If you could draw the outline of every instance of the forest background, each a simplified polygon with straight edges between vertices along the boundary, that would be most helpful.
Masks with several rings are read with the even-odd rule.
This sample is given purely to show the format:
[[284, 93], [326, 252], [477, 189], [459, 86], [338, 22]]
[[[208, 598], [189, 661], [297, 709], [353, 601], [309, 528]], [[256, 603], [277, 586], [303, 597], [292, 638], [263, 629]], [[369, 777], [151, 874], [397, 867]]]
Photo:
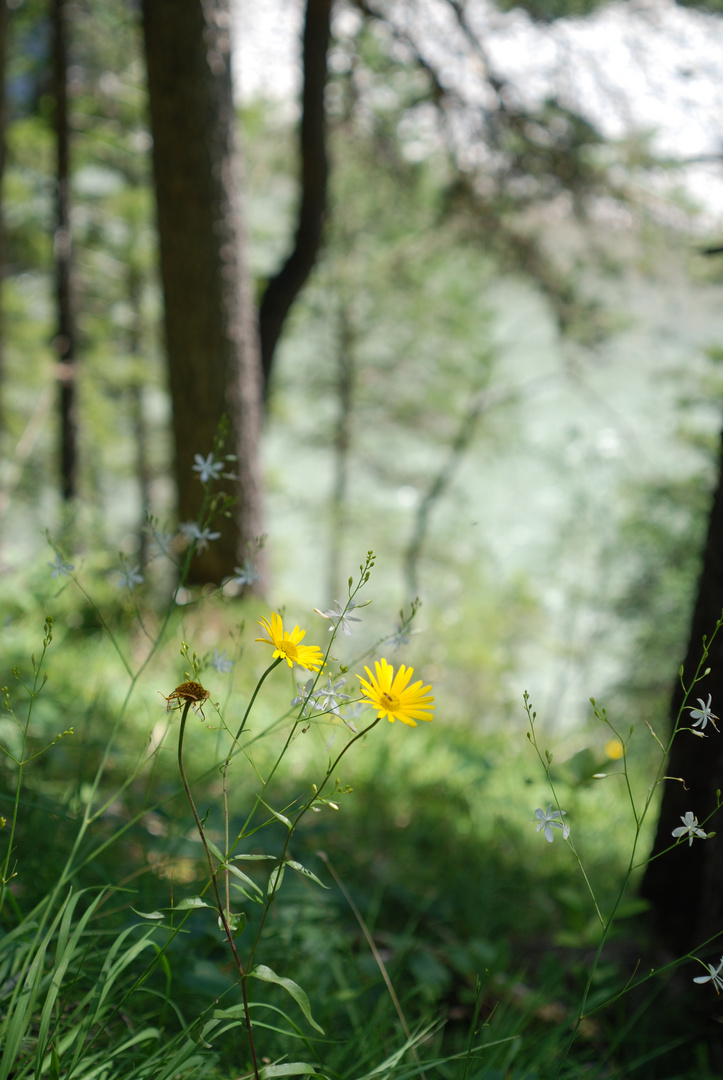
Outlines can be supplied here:
[[[484, 1010], [502, 1001], [502, 1030], [529, 1032], [489, 1068], [542, 1076], [556, 1054], [554, 1033], [599, 936], [585, 889], [561, 844], [549, 848], [534, 828], [534, 810], [550, 802], [545, 779], [525, 739], [524, 689], [533, 696], [570, 822], [586, 821], [582, 852], [605, 899], [626, 874], [629, 811], [612, 788], [592, 777], [615, 770], [622, 746], [591, 713], [589, 697], [604, 703], [620, 731], [636, 728], [626, 750], [631, 771], [644, 778], [655, 749], [644, 731], [665, 732], [678, 665], [703, 645], [693, 618], [696, 595], [723, 606], [701, 563], [718, 465], [723, 324], [720, 303], [720, 90], [709, 73], [720, 58], [723, 28], [714, 6], [530, 4], [512, 8], [442, 3], [334, 4], [324, 100], [330, 170], [322, 242], [277, 344], [261, 437], [267, 599], [299, 619], [344, 598], [347, 579], [374, 549], [373, 603], [360, 614], [373, 638], [392, 638], [416, 596], [423, 602], [401, 654], [435, 687], [435, 723], [422, 731], [391, 730], [392, 740], [349, 772], [356, 794], [343, 802], [340, 840], [326, 822], [308, 839], [309, 852], [324, 839], [413, 1009], [446, 1018], [450, 1040], [474, 1016], [474, 978], [487, 971]], [[8, 4], [5, 109], [1, 545], [5, 675], [30, 654], [47, 612], [83, 662], [64, 665], [55, 703], [37, 714], [37, 740], [116, 697], [97, 611], [131, 641], [140, 585], [160, 609], [175, 585], [152, 545], [179, 525], [158, 248], [143, 36], [134, 4]], [[258, 303], [292, 247], [299, 205], [299, 110], [291, 97], [255, 94], [243, 99], [239, 117], [248, 257]], [[696, 1047], [696, 1075], [715, 1074], [719, 1052], [689, 966], [671, 992], [689, 999], [690, 1011], [652, 1057], [645, 1048], [677, 1011], [655, 1000], [650, 1027], [626, 1031], [631, 1049], [622, 1049], [620, 1012], [591, 1028], [581, 1052], [614, 1075], [688, 1076], [667, 1050]], [[637, 111], [606, 78], [604, 55], [585, 95], [575, 83], [570, 28], [592, 26], [612, 10], [628, 49], [632, 92], [677, 102], [668, 130], [619, 120]], [[66, 743], [30, 783], [34, 805], [76, 814], [89, 763]], [[234, 656], [233, 628], [267, 609], [232, 582], [194, 629], [200, 652]], [[58, 223], [58, 84], [53, 82], [53, 19], [60, 8], [68, 32], [69, 222]], [[521, 86], [495, 57], [495, 33], [533, 58], [536, 27], [559, 47], [552, 73]], [[635, 899], [621, 912], [630, 926], [604, 979], [626, 981], [640, 956], [660, 956], [636, 921], [646, 902]], [[57, 401], [71, 362], [77, 393], [73, 423], [78, 458], [72, 497], [63, 498], [64, 418]], [[72, 242], [73, 355], [55, 308], [64, 235]], [[153, 870], [169, 829], [150, 816], [123, 856]], [[94, 602], [52, 578], [45, 530], [93, 590]], [[184, 1008], [218, 978], [200, 946], [180, 980]], [[119, 771], [157, 722], [158, 705], [147, 696], [113, 768]], [[318, 951], [319, 915], [298, 901], [298, 953]], [[378, 1006], [380, 981], [359, 939], [349, 947], [364, 990]], [[644, 44], [668, 34], [678, 67], [663, 78]], [[208, 455], [218, 415], [188, 432], [188, 454]], [[662, 943], [685, 952], [704, 938], [687, 938], [661, 913]], [[25, 857], [38, 869], [51, 857], [27, 824]], [[103, 733], [88, 719], [84, 739], [91, 764]], [[347, 932], [345, 904], [336, 893], [325, 908]], [[722, 785], [716, 754], [709, 755], [706, 792]], [[169, 844], [165, 853], [193, 880], [193, 863]], [[339, 977], [329, 1002], [360, 995]], [[204, 593], [199, 583], [175, 596], [181, 608]], [[651, 812], [641, 842], [650, 848], [657, 824]], [[156, 873], [148, 892], [167, 887], [167, 875]], [[110, 816], [131, 814], [121, 799]]]

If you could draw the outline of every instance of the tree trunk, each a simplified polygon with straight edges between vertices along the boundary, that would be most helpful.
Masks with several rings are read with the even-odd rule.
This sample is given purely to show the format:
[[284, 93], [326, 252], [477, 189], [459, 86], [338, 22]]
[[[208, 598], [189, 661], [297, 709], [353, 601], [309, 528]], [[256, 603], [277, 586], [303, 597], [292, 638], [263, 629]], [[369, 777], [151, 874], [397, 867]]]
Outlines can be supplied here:
[[[720, 833], [716, 838], [684, 843], [653, 861], [647, 867], [642, 886], [642, 895], [651, 902], [655, 928], [660, 938], [678, 955], [684, 954], [723, 929], [723, 821], [716, 818], [707, 827]], [[652, 857], [668, 848], [673, 841], [672, 830], [681, 825], [681, 816], [691, 810], [701, 822], [716, 806], [716, 790], [723, 788], [723, 730], [719, 733], [708, 724], [705, 741], [686, 731], [679, 734], [674, 743], [666, 769], [667, 777], [681, 777], [686, 785], [675, 779], [666, 779]], [[701, 659], [704, 635], [711, 637], [723, 609], [723, 441], [719, 475], [710, 515], [708, 532], [684, 667], [683, 681], [689, 686]], [[723, 707], [723, 627], [714, 640], [705, 667], [711, 670], [694, 689], [688, 704], [695, 708], [699, 697], [705, 701], [711, 693], [713, 712]], [[682, 704], [684, 695], [681, 683], [677, 678], [671, 700], [671, 718], [674, 723]]]
[[246, 545], [261, 534], [261, 486], [258, 454], [262, 403], [262, 379], [256, 327], [245, 260], [240, 171], [231, 76], [230, 17], [228, 0], [143, 0], [143, 23], [146, 50], [162, 280], [165, 302], [165, 326], [172, 404], [179, 517], [182, 522], [196, 521], [202, 501], [202, 486], [192, 469], [195, 454], [209, 455], [221, 416], [227, 414], [231, 430], [225, 452], [236, 453], [238, 481], [231, 485], [237, 500], [232, 520], [220, 519], [212, 526], [223, 535], [195, 558], [190, 579], [197, 582], [221, 582], [247, 553]]
[[72, 242], [70, 221], [69, 165], [70, 147], [67, 84], [68, 52], [68, 14], [65, 0], [53, 0], [54, 53], [53, 58], [53, 92], [55, 100], [55, 113], [54, 118], [57, 160], [56, 185], [56, 226], [54, 236], [54, 252], [56, 277], [57, 330], [53, 343], [57, 358], [57, 374], [60, 390], [61, 487], [64, 500], [72, 500], [77, 493], [77, 451], [76, 376], [74, 343], [75, 335], [72, 290]]
[[[9, 13], [6, 0], [0, 0], [0, 287], [4, 278], [6, 262], [6, 247], [2, 189], [6, 154], [5, 133], [7, 120], [5, 86], [8, 49]], [[0, 433], [4, 426], [3, 392], [4, 388], [4, 319], [2, 303], [0, 301]]]
[[301, 186], [300, 204], [294, 248], [281, 269], [268, 283], [259, 312], [264, 385], [267, 392], [276, 348], [287, 314], [315, 264], [320, 246], [326, 206], [328, 168], [324, 98], [327, 79], [327, 54], [330, 32], [332, 0], [307, 0], [303, 42], [303, 59], [304, 77], [302, 97], [302, 117], [300, 130]]

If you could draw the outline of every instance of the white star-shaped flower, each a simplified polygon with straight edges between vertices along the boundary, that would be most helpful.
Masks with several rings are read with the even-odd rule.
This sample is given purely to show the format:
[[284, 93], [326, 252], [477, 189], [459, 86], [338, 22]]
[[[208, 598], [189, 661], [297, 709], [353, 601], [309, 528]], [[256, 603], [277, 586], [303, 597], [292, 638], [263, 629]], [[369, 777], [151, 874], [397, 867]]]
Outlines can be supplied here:
[[208, 546], [210, 542], [220, 538], [221, 532], [213, 532], [207, 527], [201, 530], [195, 522], [182, 523], [179, 527], [180, 531], [191, 541], [196, 543], [196, 547], [198, 552], [205, 550]]
[[709, 719], [715, 729], [718, 730], [715, 722], [718, 718], [712, 711], [711, 705], [712, 695], [709, 693], [707, 703], [704, 703], [702, 699], [697, 699], [701, 709], [689, 708], [688, 710], [691, 715], [693, 728], [700, 725], [701, 731], [705, 729], [707, 723]]
[[333, 601], [335, 608], [324, 610], [314, 609], [315, 612], [331, 622], [329, 629], [331, 633], [336, 629], [341, 629], [346, 636], [351, 636], [352, 630], [350, 622], [361, 622], [361, 619], [350, 614], [351, 611], [356, 605], [354, 600], [349, 600], [345, 608], [336, 600]]
[[314, 684], [314, 679], [312, 676], [305, 684], [297, 683], [297, 695], [290, 703], [293, 708], [298, 705], [302, 705], [301, 716], [307, 715], [313, 707], [314, 700], [311, 692]]
[[261, 575], [252, 562], [248, 557], [244, 559], [241, 567], [235, 567], [234, 574], [228, 581], [239, 586], [248, 586], [259, 580]]
[[70, 571], [74, 570], [74, 565], [64, 561], [60, 554], [56, 552], [55, 562], [46, 564], [52, 569], [51, 577], [55, 578], [61, 575], [64, 576], [69, 576]]
[[683, 822], [683, 826], [677, 828], [672, 831], [672, 835], [677, 839], [687, 836], [690, 847], [695, 838], [708, 839], [708, 834], [698, 827], [698, 821], [692, 811], [688, 811], [680, 818]]
[[211, 662], [216, 671], [220, 674], [225, 674], [230, 672], [233, 668], [234, 664], [232, 660], [226, 658], [226, 651], [219, 652], [218, 650], [214, 650], [213, 658]]
[[209, 453], [205, 459], [201, 454], [195, 454], [194, 459], [195, 463], [191, 468], [199, 473], [199, 477], [202, 483], [208, 483], [209, 481], [218, 479], [223, 471], [224, 466], [223, 462], [217, 461], [214, 457], [213, 453]]
[[327, 687], [315, 691], [312, 696], [313, 703], [315, 708], [324, 713], [330, 712], [340, 717], [339, 709], [344, 702], [349, 700], [349, 695], [340, 693], [341, 688], [345, 685], [347, 680], [341, 677], [332, 683], [331, 677], [327, 677]]
[[139, 565], [132, 569], [124, 565], [121, 571], [118, 572], [119, 576], [117, 582], [118, 588], [122, 588], [126, 587], [131, 590], [137, 585], [142, 584], [144, 580], [144, 576], [140, 571], [141, 569]]
[[723, 990], [723, 977], [720, 975], [723, 968], [723, 958], [722, 956], [718, 966], [710, 965], [706, 965], [710, 974], [703, 976], [695, 977], [693, 981], [696, 983], [701, 984], [708, 982], [712, 982], [717, 994]]
[[544, 831], [545, 839], [552, 844], [554, 836], [552, 828], [558, 828], [562, 830], [563, 835], [563, 839], [567, 839], [570, 833], [570, 827], [562, 822], [562, 817], [566, 816], [566, 812], [557, 810], [552, 811], [552, 805], [549, 803], [545, 811], [540, 808], [536, 809], [535, 813], [535, 817], [538, 821], [536, 832]]

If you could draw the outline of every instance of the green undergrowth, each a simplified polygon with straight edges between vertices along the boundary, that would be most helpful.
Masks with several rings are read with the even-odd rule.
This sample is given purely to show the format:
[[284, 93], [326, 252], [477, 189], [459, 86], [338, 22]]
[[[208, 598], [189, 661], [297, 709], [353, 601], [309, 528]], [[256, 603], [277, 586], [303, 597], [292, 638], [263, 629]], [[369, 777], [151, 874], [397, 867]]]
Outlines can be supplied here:
[[[716, 1063], [702, 1034], [707, 1018], [688, 1015], [675, 1006], [675, 975], [641, 987], [585, 1020], [567, 1062], [559, 1060], [601, 933], [584, 879], [566, 846], [536, 833], [534, 811], [550, 802], [549, 790], [520, 722], [488, 717], [483, 728], [456, 721], [450, 706], [438, 702], [434, 723], [414, 731], [400, 724], [377, 726], [339, 768], [334, 795], [304, 820], [287, 853], [321, 880], [288, 874], [264, 928], [264, 963], [279, 973], [290, 971], [308, 995], [315, 1028], [300, 1012], [280, 1008], [276, 986], [254, 980], [253, 1018], [262, 1037], [264, 1077], [301, 1058], [320, 1075], [343, 1078], [440, 1076], [451, 1080], [591, 1076], [687, 1077], [715, 1075]], [[0, 1009], [8, 1027], [0, 1077], [236, 1077], [249, 1068], [238, 1024], [234, 973], [211, 911], [184, 911], [184, 902], [201, 894], [209, 875], [177, 773], [178, 713], [166, 713], [164, 698], [184, 676], [178, 641], [191, 640], [205, 664], [199, 675], [212, 694], [203, 720], [190, 714], [186, 748], [188, 774], [209, 840], [222, 846], [217, 702], [233, 730], [265, 662], [252, 648], [261, 609], [256, 601], [189, 605], [176, 611], [118, 723], [130, 683], [119, 656], [143, 657], [163, 612], [143, 611], [144, 630], [127, 595], [108, 590], [105, 607], [93, 607], [63, 584], [42, 602], [55, 613], [54, 638], [47, 650], [47, 683], [37, 695], [27, 740], [31, 756], [70, 731], [25, 768], [0, 953]], [[586, 729], [551, 739], [552, 776], [599, 906], [609, 911], [626, 873], [631, 835], [620, 770], [603, 729], [591, 718]], [[231, 833], [243, 820], [252, 794], [248, 768], [264, 777], [271, 764], [273, 735], [287, 728], [295, 683], [285, 665], [248, 727], [243, 759], [234, 759], [228, 776]], [[653, 956], [634, 875], [591, 989], [591, 1005], [612, 999]], [[275, 805], [286, 814], [308, 797], [319, 763], [331, 759], [347, 731], [335, 716], [300, 726], [279, 771]], [[39, 652], [41, 595], [28, 592], [8, 609], [2, 640], [2, 679], [14, 708]], [[642, 797], [649, 782], [654, 740], [637, 729], [627, 751], [631, 784]], [[281, 824], [245, 841], [248, 854], [282, 854], [285, 832]], [[17, 768], [6, 754], [0, 767], [0, 815], [11, 819]], [[2, 742], [18, 757], [17, 730], [9, 716], [0, 721]], [[218, 673], [209, 661], [221, 648], [236, 662], [232, 673]], [[249, 863], [244, 870], [261, 891], [269, 874], [263, 862]], [[259, 909], [248, 903], [242, 940], [258, 928]], [[87, 828], [80, 828], [89, 804], [100, 809]]]

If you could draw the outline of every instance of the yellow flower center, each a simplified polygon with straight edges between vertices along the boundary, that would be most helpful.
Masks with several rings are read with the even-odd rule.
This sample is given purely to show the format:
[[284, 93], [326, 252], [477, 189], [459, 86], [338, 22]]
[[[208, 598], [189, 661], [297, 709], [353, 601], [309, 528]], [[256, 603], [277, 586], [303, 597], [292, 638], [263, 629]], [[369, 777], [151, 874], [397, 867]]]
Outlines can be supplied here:
[[293, 660], [298, 659], [298, 652], [296, 644], [289, 638], [285, 636], [281, 645], [281, 650], [289, 658]]
[[390, 712], [394, 712], [398, 710], [400, 705], [400, 700], [398, 696], [389, 693], [385, 691], [380, 694], [380, 698], [383, 708]]

